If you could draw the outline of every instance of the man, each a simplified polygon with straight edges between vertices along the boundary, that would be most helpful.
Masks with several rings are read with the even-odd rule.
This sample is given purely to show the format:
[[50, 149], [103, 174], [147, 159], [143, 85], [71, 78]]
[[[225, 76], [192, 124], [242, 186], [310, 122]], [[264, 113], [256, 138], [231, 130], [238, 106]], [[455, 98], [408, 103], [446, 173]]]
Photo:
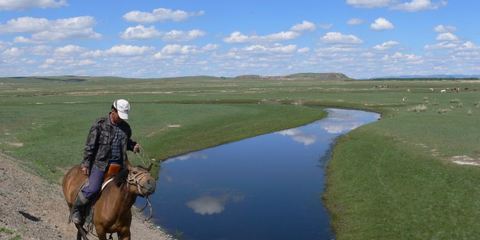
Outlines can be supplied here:
[[97, 119], [90, 129], [84, 150], [84, 158], [81, 167], [81, 171], [88, 176], [88, 182], [80, 190], [72, 208], [72, 221], [76, 224], [82, 224], [84, 220], [82, 214], [82, 209], [94, 199], [100, 190], [104, 178], [105, 172], [110, 164], [115, 163], [126, 167], [127, 161], [127, 156], [126, 151], [130, 150], [138, 153], [141, 146], [131, 139], [131, 129], [128, 123], [124, 120], [128, 120], [128, 113], [130, 109], [130, 105], [128, 101], [123, 99], [118, 99], [113, 102], [110, 112], [108, 116]]

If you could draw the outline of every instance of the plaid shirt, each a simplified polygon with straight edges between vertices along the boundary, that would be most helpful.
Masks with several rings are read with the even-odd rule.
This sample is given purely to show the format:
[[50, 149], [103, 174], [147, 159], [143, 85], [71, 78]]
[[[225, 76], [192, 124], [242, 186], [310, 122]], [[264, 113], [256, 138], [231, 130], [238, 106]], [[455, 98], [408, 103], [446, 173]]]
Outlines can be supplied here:
[[110, 163], [114, 162], [122, 165], [123, 164], [122, 149], [122, 142], [124, 142], [126, 137], [125, 133], [117, 126], [113, 124], [114, 132], [111, 148], [111, 157], [109, 161]]

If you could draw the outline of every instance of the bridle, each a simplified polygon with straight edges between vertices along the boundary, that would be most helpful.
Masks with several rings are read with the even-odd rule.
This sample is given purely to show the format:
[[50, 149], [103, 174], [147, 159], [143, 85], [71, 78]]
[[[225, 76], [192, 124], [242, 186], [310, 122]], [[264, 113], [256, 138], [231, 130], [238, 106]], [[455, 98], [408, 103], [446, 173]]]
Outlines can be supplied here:
[[134, 174], [129, 169], [129, 172], [127, 178], [127, 182], [128, 184], [136, 186], [138, 191], [141, 196], [145, 197], [146, 201], [146, 202], [145, 206], [141, 209], [140, 208], [140, 212], [143, 212], [146, 208], [148, 205], [150, 212], [149, 217], [144, 220], [147, 221], [151, 219], [153, 215], [153, 210], [152, 205], [149, 199], [149, 195], [145, 195], [142, 190], [143, 186], [141, 186], [140, 182], [145, 178], [147, 173], [149, 173], [149, 171], [138, 171], [138, 172]]
[[142, 190], [143, 186], [141, 186], [140, 182], [145, 178], [148, 171], [139, 171], [135, 174], [132, 173], [132, 171], [129, 171], [127, 178], [127, 183], [136, 186], [140, 195], [146, 197], [143, 191]]

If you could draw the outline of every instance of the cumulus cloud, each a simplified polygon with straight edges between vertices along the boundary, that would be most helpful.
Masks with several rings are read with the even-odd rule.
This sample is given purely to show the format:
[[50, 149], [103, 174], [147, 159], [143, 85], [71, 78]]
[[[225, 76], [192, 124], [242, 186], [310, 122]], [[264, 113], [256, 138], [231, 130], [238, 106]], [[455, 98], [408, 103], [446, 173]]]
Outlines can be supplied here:
[[376, 50], [382, 51], [387, 50], [393, 47], [398, 45], [399, 43], [395, 41], [389, 41], [385, 42], [381, 44], [374, 46], [373, 48]]
[[[289, 31], [283, 31], [271, 34], [265, 35], [255, 35], [257, 34], [250, 35], [246, 35], [238, 31], [233, 32], [229, 36], [224, 38], [224, 42], [229, 43], [265, 42], [275, 42], [280, 41], [291, 40], [296, 38], [300, 36], [302, 32], [309, 31], [313, 31], [316, 29], [316, 25], [314, 23], [307, 21], [303, 21], [302, 23], [296, 24], [291, 27]], [[326, 27], [325, 25], [321, 27]]]
[[61, 47], [59, 47], [54, 50], [54, 54], [57, 55], [63, 56], [75, 54], [81, 53], [85, 51], [85, 49], [77, 45], [70, 45], [72, 44]]
[[202, 46], [204, 47], [199, 47], [195, 45], [187, 45], [173, 44], [169, 44], [165, 46], [162, 49], [154, 55], [154, 58], [159, 59], [168, 58], [172, 56], [173, 55], [189, 55], [202, 53], [216, 50], [219, 47], [215, 44], [209, 44]]
[[458, 41], [459, 39], [455, 34], [448, 32], [444, 32], [446, 33], [440, 33], [437, 37], [436, 39], [439, 41]]
[[2, 54], [4, 57], [13, 58], [19, 57], [19, 56], [23, 55], [24, 51], [24, 50], [21, 49], [16, 47], [11, 47], [13, 48], [9, 48], [3, 51]]
[[314, 23], [307, 21], [304, 20], [302, 23], [298, 24], [295, 25], [290, 28], [291, 31], [301, 32], [304, 31], [314, 31], [316, 29], [316, 25]]
[[124, 56], [134, 56], [143, 55], [147, 52], [152, 50], [153, 48], [152, 47], [144, 46], [124, 45], [116, 45], [109, 49], [104, 52], [109, 55]]
[[425, 10], [434, 10], [447, 5], [447, 1], [446, 0], [435, 3], [434, 3], [430, 0], [412, 0], [412, 1], [399, 4], [394, 6], [393, 9], [401, 10], [411, 12], [413, 12]]
[[49, 20], [44, 18], [22, 17], [16, 19], [12, 19], [3, 24], [0, 24], [0, 34], [11, 33], [31, 33], [31, 39], [23, 37], [21, 40], [26, 41], [36, 42], [60, 40], [74, 38], [98, 38], [102, 37], [92, 29], [95, 24], [95, 19], [90, 16], [80, 16], [82, 17], [77, 17], [53, 20]]
[[419, 56], [414, 54], [409, 54], [398, 52], [394, 52], [396, 53], [390, 55], [386, 55], [381, 59], [384, 61], [392, 61], [396, 62], [400, 61], [404, 61], [408, 63], [415, 64], [421, 63], [423, 62], [422, 57]]
[[456, 27], [452, 26], [440, 25], [438, 25], [434, 28], [435, 32], [439, 33], [454, 32], [456, 31]]
[[349, 35], [343, 34], [339, 32], [328, 32], [322, 37], [322, 41], [329, 44], [360, 44], [364, 42], [361, 39], [354, 35]]
[[364, 21], [363, 19], [355, 18], [351, 18], [353, 19], [349, 19], [347, 22], [348, 25], [359, 25], [363, 23]]
[[174, 21], [178, 22], [180, 21], [184, 21], [191, 17], [204, 15], [204, 11], [194, 12], [188, 12], [181, 10], [175, 10], [163, 8], [157, 8], [151, 12], [133, 11], [127, 13], [122, 17], [127, 21], [141, 23], [150, 23], [157, 22]]
[[289, 53], [293, 53], [297, 50], [297, 46], [292, 44], [288, 45], [284, 45], [276, 44], [272, 47], [263, 45], [257, 45], [251, 45], [243, 48], [243, 50], [248, 51], [246, 52], [263, 53], [283, 53], [287, 54]]
[[168, 32], [161, 32], [157, 30], [154, 26], [146, 27], [142, 25], [139, 25], [134, 27], [129, 27], [121, 34], [121, 38], [130, 40], [133, 39], [146, 39], [159, 38], [165, 41], [189, 41], [205, 36], [206, 33], [204, 31], [197, 29], [189, 30], [191, 31], [172, 30]]
[[232, 33], [228, 37], [224, 38], [224, 42], [231, 43], [236, 43], [257, 42], [267, 42], [282, 41], [289, 40], [297, 38], [300, 34], [298, 32], [292, 31], [279, 32], [277, 33], [261, 36], [256, 35], [252, 35], [248, 36], [243, 34], [242, 33], [237, 31]]
[[355, 7], [366, 8], [387, 7], [392, 1], [390, 0], [347, 0], [346, 3]]
[[55, 8], [64, 6], [68, 5], [66, 0], [0, 0], [0, 10], [19, 10], [33, 8]]
[[370, 25], [371, 29], [378, 31], [389, 30], [394, 29], [394, 25], [389, 21], [387, 19], [380, 17], [382, 18], [378, 18]]
[[394, 10], [398, 10], [412, 12], [420, 11], [425, 10], [434, 10], [447, 5], [447, 0], [443, 0], [438, 2], [433, 2], [430, 0], [414, 0], [408, 1], [384, 0], [346, 0], [347, 4], [355, 7], [366, 8], [371, 8], [388, 7]]

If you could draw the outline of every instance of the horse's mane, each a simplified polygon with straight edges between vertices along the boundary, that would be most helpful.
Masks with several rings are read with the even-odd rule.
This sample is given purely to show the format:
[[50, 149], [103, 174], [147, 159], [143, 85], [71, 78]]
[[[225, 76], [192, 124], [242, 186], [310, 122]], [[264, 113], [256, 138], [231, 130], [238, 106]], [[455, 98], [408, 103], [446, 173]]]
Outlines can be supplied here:
[[113, 180], [116, 186], [119, 187], [126, 183], [129, 172], [128, 169], [124, 168], [117, 174], [116, 175]]

